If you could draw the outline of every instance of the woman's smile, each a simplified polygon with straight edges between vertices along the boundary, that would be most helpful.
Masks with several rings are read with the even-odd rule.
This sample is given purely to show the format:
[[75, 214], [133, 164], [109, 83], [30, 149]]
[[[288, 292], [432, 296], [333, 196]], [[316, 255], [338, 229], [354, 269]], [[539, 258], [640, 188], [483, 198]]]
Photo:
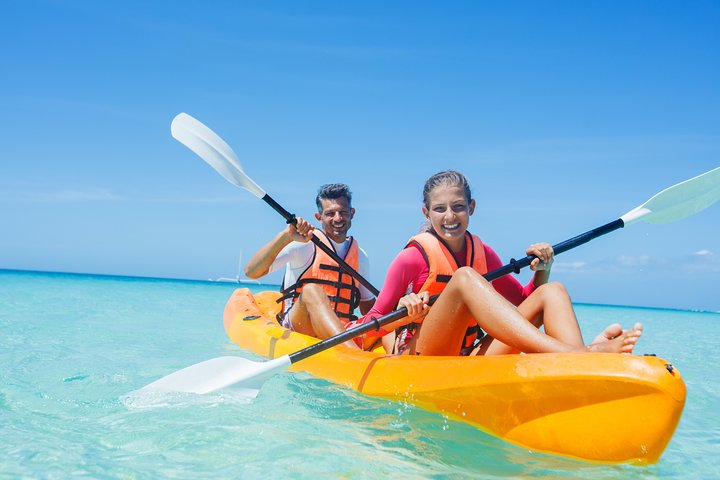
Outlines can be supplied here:
[[448, 241], [452, 248], [461, 249], [464, 245], [464, 235], [469, 223], [469, 218], [474, 209], [474, 200], [468, 200], [461, 188], [454, 186], [439, 186], [430, 191], [429, 208], [423, 207], [423, 211], [436, 233]]

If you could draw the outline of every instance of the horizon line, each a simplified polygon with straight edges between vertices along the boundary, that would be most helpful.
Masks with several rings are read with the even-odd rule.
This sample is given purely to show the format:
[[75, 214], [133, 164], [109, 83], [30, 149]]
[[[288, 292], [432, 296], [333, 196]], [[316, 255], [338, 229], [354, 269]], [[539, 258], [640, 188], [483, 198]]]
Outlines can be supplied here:
[[[0, 273], [6, 272], [13, 273], [26, 273], [59, 275], [88, 276], [114, 278], [139, 279], [144, 280], [211, 284], [212, 285], [229, 285], [233, 284], [240, 285], [247, 285], [264, 286], [280, 288], [280, 284], [272, 283], [262, 283], [256, 280], [250, 279], [233, 279], [221, 277], [217, 280], [207, 279], [208, 280], [187, 278], [161, 277], [155, 277], [139, 275], [111, 274], [104, 273], [72, 272], [41, 270], [17, 269], [0, 267]], [[573, 305], [606, 307], [611, 308], [624, 308], [666, 311], [691, 312], [697, 313], [720, 314], [720, 311], [671, 307], [661, 307], [637, 305], [630, 305], [608, 304], [589, 302], [572, 302]]]

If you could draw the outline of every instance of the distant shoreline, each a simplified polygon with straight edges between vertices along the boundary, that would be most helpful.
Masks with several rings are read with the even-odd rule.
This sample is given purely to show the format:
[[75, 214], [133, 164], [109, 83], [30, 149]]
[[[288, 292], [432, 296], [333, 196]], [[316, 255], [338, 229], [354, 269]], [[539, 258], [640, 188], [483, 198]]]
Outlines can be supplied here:
[[[4, 273], [35, 274], [53, 276], [62, 276], [95, 277], [111, 279], [138, 280], [154, 282], [168, 282], [191, 283], [228, 286], [226, 285], [251, 286], [263, 286], [272, 289], [279, 289], [281, 285], [272, 283], [257, 283], [253, 281], [245, 282], [222, 278], [217, 280], [188, 279], [161, 277], [154, 277], [131, 275], [105, 274], [93, 273], [65, 272], [33, 270], [10, 269], [0, 268], [0, 274]], [[628, 305], [606, 304], [587, 302], [573, 302], [574, 305], [592, 307], [615, 308], [625, 308], [664, 311], [676, 311], [681, 312], [704, 313], [718, 315], [720, 311], [663, 307]]]
[[155, 282], [197, 283], [215, 285], [242, 285], [265, 286], [279, 289], [280, 285], [271, 283], [257, 283], [251, 280], [247, 282], [240, 281], [236, 281], [232, 279], [207, 280], [197, 279], [188, 279], [164, 277], [154, 277], [134, 275], [107, 274], [97, 273], [64, 272], [54, 271], [32, 270], [12, 269], [0, 268], [0, 274], [5, 273], [32, 274], [52, 276], [95, 277], [110, 279], [139, 280]]

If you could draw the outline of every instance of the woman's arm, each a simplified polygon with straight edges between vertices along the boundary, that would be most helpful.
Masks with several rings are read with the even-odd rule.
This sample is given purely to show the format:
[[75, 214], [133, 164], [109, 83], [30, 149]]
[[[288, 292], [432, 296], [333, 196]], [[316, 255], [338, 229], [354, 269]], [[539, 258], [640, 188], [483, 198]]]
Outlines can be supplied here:
[[[428, 268], [418, 248], [407, 248], [400, 252], [388, 269], [385, 281], [375, 303], [368, 313], [358, 320], [357, 324], [368, 322], [372, 318], [379, 318], [395, 310], [400, 300], [407, 294], [409, 289], [416, 292], [427, 278]], [[386, 327], [379, 335], [383, 335], [394, 329], [395, 324]], [[378, 332], [370, 332], [367, 336], [378, 336]]]
[[[535, 277], [528, 284], [524, 286], [514, 277], [510, 275], [506, 275], [492, 282], [494, 289], [510, 302], [516, 306], [528, 297], [535, 289], [539, 285], [535, 283]], [[486, 263], [488, 271], [492, 271], [503, 266], [502, 262], [494, 250], [486, 244], [484, 244]]]

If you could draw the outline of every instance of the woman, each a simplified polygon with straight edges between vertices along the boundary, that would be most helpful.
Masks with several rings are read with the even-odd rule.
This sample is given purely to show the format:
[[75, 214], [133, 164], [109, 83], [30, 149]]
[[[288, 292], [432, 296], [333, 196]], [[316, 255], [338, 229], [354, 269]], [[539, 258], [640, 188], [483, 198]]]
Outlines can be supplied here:
[[[415, 236], [390, 266], [384, 286], [373, 308], [358, 323], [382, 316], [397, 308], [408, 308], [408, 316], [385, 327], [391, 331], [397, 329], [397, 338], [393, 345], [386, 341], [384, 346], [396, 353], [421, 355], [491, 355], [515, 353], [568, 352], [582, 352], [586, 351], [631, 353], [642, 332], [642, 325], [638, 323], [632, 329], [623, 331], [619, 324], [610, 325], [590, 345], [585, 346], [568, 294], [560, 283], [547, 283], [554, 254], [548, 243], [534, 244], [527, 249], [527, 254], [536, 256], [530, 266], [535, 273], [531, 282], [524, 287], [513, 277], [505, 276], [491, 284], [482, 277], [484, 273], [502, 265], [495, 252], [466, 230], [475, 207], [467, 180], [462, 174], [454, 171], [443, 171], [429, 178], [425, 184], [422, 210], [429, 223], [427, 232]], [[443, 291], [432, 307], [428, 306], [429, 295]], [[360, 342], [366, 345], [373, 343], [369, 337]], [[488, 333], [483, 338], [480, 329]], [[545, 333], [538, 330], [544, 325]]]

